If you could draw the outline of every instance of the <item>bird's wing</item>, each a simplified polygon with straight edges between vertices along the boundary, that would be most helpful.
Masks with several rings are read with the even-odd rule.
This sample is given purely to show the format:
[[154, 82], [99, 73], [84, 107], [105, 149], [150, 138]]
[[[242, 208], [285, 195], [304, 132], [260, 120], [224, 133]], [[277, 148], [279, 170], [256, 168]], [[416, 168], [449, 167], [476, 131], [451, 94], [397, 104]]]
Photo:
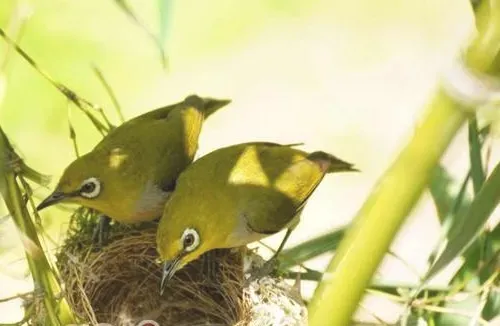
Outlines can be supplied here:
[[259, 158], [261, 167], [267, 177], [267, 182], [257, 185], [245, 184], [236, 189], [240, 194], [242, 206], [239, 210], [246, 220], [248, 228], [257, 233], [270, 234], [278, 232], [292, 224], [303, 208], [306, 202], [323, 178], [324, 173], [317, 164], [307, 159], [307, 153], [287, 147], [265, 147], [259, 147]]

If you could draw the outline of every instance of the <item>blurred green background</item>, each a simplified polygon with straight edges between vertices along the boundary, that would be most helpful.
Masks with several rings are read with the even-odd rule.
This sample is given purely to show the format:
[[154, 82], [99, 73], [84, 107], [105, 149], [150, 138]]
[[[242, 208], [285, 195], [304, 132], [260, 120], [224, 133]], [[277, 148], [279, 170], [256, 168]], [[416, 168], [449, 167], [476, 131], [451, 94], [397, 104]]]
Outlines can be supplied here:
[[[209, 119], [202, 133], [198, 157], [218, 147], [245, 141], [264, 140], [288, 143], [304, 142], [307, 149], [329, 151], [355, 164], [362, 170], [361, 174], [334, 175], [326, 178], [306, 207], [302, 222], [288, 241], [290, 246], [332, 229], [345, 225], [356, 212], [378, 177], [410, 135], [424, 104], [435, 87], [439, 72], [448, 65], [466, 42], [473, 29], [472, 13], [468, 1], [356, 0], [250, 0], [242, 1], [220, 0], [129, 0], [127, 4], [164, 45], [168, 60], [168, 70], [163, 69], [157, 48], [151, 38], [130, 19], [113, 0], [1, 0], [0, 5], [0, 26], [13, 35], [19, 34], [19, 43], [53, 78], [71, 88], [81, 96], [103, 107], [115, 123], [119, 122], [109, 96], [92, 70], [93, 64], [100, 69], [116, 94], [127, 118], [179, 100], [191, 93], [234, 99], [232, 104]], [[29, 165], [56, 178], [75, 156], [69, 135], [67, 100], [16, 53], [0, 42], [0, 124]], [[393, 250], [408, 263], [388, 257], [380, 268], [377, 279], [393, 282], [416, 283], [425, 270], [428, 257], [439, 236], [439, 224], [431, 197], [426, 193], [393, 245]], [[21, 243], [4, 207], [0, 206], [0, 298], [29, 291], [32, 286], [26, 267]], [[367, 296], [357, 319], [374, 320], [369, 310], [387, 322], [394, 321], [403, 307], [377, 297]], [[71, 106], [69, 116], [75, 128], [81, 152], [89, 151], [101, 137], [77, 108]], [[452, 174], [461, 177], [468, 166], [466, 133], [461, 133], [442, 160]], [[63, 236], [70, 212], [62, 206], [43, 211], [43, 224], [56, 243], [47, 242], [52, 250]], [[0, 304], [0, 322], [16, 321], [21, 315], [19, 300]], [[329, 256], [313, 259], [307, 266], [320, 270], [326, 266]], [[303, 281], [303, 295], [307, 298], [312, 294], [313, 284]], [[49, 193], [49, 189], [37, 188], [34, 195], [40, 199]], [[283, 234], [264, 241], [276, 247]], [[445, 271], [433, 283], [446, 282], [449, 272]], [[491, 162], [497, 161], [500, 154], [497, 146]]]

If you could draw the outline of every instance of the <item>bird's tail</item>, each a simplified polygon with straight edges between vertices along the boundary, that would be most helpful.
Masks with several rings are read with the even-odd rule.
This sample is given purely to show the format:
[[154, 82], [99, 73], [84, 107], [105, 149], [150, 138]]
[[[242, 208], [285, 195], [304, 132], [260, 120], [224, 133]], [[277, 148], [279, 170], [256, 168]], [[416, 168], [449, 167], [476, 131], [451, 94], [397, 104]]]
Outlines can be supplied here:
[[232, 102], [228, 99], [218, 99], [206, 97], [202, 98], [197, 95], [190, 95], [184, 99], [184, 103], [200, 109], [203, 108], [205, 119], [217, 111], [221, 108]]
[[204, 102], [205, 118], [209, 117], [211, 115], [217, 111], [221, 108], [224, 107], [230, 103], [231, 103], [231, 100], [227, 99], [226, 99], [225, 99], [203, 98]]
[[307, 157], [307, 159], [311, 160], [319, 165], [321, 169], [327, 173], [344, 172], [359, 172], [359, 170], [352, 164], [342, 160], [332, 155], [322, 151], [311, 152]]

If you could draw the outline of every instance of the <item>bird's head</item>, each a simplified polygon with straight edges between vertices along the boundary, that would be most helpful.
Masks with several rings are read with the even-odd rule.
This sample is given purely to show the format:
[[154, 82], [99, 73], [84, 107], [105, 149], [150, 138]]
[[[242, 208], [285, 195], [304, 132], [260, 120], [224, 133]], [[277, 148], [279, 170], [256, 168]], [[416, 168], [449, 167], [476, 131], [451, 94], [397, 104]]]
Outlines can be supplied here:
[[54, 191], [38, 205], [37, 210], [39, 211], [44, 208], [51, 206], [58, 203], [72, 203], [79, 204], [86, 207], [102, 210], [102, 205], [108, 196], [109, 189], [105, 189], [110, 177], [103, 167], [94, 155], [88, 154], [78, 158], [69, 165], [63, 173]]
[[[178, 205], [169, 205], [173, 202], [177, 202], [173, 197], [167, 204], [165, 208], [165, 212], [159, 223], [157, 234], [157, 249], [159, 253], [160, 260], [163, 264], [163, 274], [161, 282], [160, 292], [163, 293], [169, 280], [172, 278], [175, 273], [187, 264], [198, 258], [207, 251], [222, 247], [223, 243], [224, 231], [216, 226], [208, 219], [204, 216], [195, 214], [183, 214], [183, 207]], [[190, 207], [183, 206], [190, 212]], [[174, 206], [171, 211], [168, 206]], [[196, 206], [191, 203], [191, 207]]]

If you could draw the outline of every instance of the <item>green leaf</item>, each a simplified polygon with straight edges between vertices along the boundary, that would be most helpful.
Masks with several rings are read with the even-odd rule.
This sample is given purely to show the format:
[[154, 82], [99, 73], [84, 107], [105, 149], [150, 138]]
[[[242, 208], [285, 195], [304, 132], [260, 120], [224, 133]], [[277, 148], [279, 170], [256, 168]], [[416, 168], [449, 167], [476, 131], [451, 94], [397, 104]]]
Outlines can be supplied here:
[[498, 290], [496, 291], [491, 291], [488, 295], [487, 302], [483, 310], [482, 314], [482, 318], [486, 320], [490, 320], [496, 317], [500, 314], [500, 293], [499, 295]]
[[471, 175], [473, 183], [474, 193], [477, 194], [480, 190], [486, 178], [483, 166], [481, 152], [481, 145], [479, 137], [478, 127], [477, 123], [477, 119], [469, 119], [468, 127], [469, 145], [469, 154], [471, 170]]
[[[481, 281], [484, 282], [496, 272], [498, 272], [500, 257], [500, 224], [498, 224], [492, 231], [486, 234], [486, 245], [485, 260], [486, 265], [480, 274]], [[500, 314], [500, 293], [498, 290], [494, 291], [493, 290], [488, 293], [487, 301], [482, 312], [482, 319], [491, 320]], [[500, 281], [498, 275], [493, 283], [494, 284], [498, 285]]]
[[51, 179], [51, 177], [43, 174], [33, 169], [27, 165], [23, 162], [21, 162], [21, 174], [26, 178], [42, 186], [46, 186], [50, 183]]
[[428, 280], [462, 253], [478, 236], [489, 217], [500, 201], [500, 164], [497, 164], [492, 173], [470, 205], [460, 223], [450, 231], [448, 241], [435, 262], [433, 263], [426, 276]]
[[[468, 182], [471, 174], [470, 170], [460, 185], [441, 164], [435, 168], [430, 184], [429, 182], [429, 189], [432, 197], [435, 204], [439, 219], [442, 225], [441, 232], [441, 237], [438, 245], [431, 254], [429, 258], [429, 265], [433, 262], [438, 254], [438, 251], [449, 236], [452, 229], [464, 222], [460, 220], [466, 216], [463, 214], [459, 214], [459, 212], [463, 212], [467, 207], [469, 207], [472, 200], [466, 191]], [[458, 192], [453, 191], [454, 188], [459, 188]]]
[[321, 236], [314, 238], [296, 246], [283, 251], [280, 255], [280, 269], [285, 270], [297, 265], [301, 264], [306, 261], [328, 252], [334, 251], [337, 247], [344, 235], [344, 233], [347, 227], [342, 228]]
[[[470, 205], [471, 199], [466, 192], [467, 184], [470, 178], [470, 171], [461, 183], [454, 179], [442, 165], [438, 165], [435, 169], [431, 180], [429, 184], [429, 189], [437, 210], [439, 218], [442, 224], [449, 223], [449, 219], [454, 219], [459, 211]], [[453, 188], [458, 188], [458, 191], [454, 191]]]

